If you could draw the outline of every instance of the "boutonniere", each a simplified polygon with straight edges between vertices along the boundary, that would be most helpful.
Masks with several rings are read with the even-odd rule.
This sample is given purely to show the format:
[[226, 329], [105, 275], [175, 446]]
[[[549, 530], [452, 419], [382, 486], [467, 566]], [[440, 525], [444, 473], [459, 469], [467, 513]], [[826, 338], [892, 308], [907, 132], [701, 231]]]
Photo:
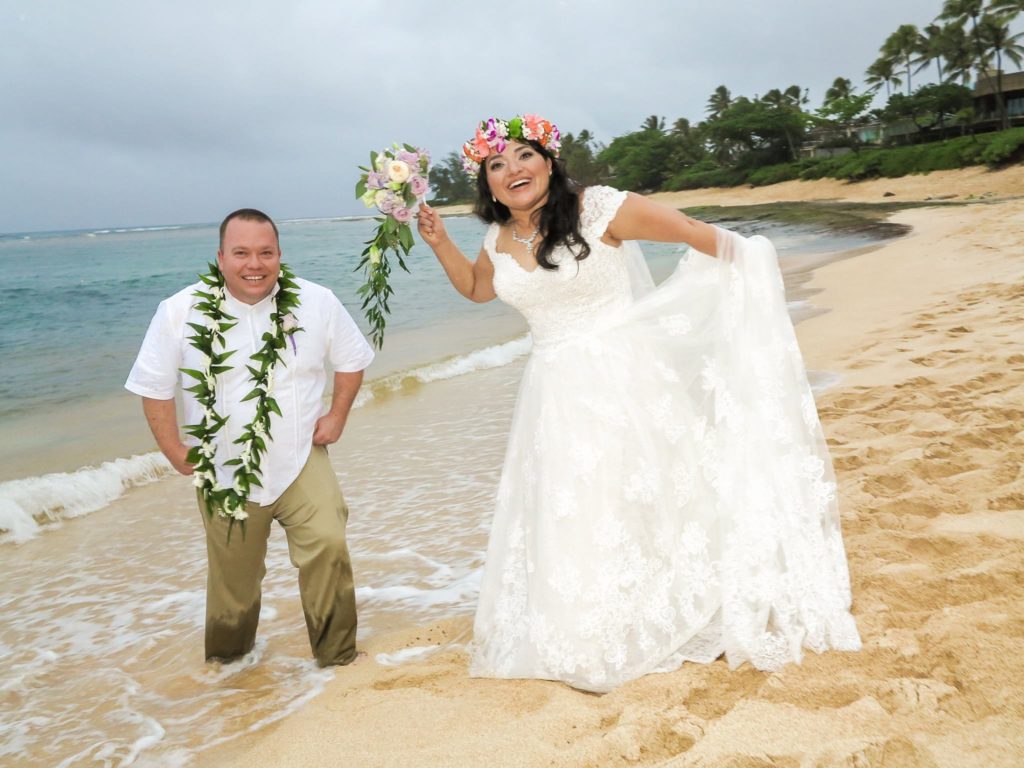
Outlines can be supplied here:
[[294, 334], [298, 331], [303, 330], [299, 327], [297, 319], [290, 311], [281, 318], [281, 326], [282, 330], [288, 337], [291, 342], [293, 353], [297, 354], [297, 349]]

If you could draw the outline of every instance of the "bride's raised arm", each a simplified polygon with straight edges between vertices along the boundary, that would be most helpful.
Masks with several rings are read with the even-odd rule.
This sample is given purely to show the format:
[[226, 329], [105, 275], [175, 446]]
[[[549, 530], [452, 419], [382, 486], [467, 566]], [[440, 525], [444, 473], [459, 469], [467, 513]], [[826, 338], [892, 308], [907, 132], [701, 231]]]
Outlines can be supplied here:
[[433, 209], [424, 203], [420, 207], [417, 219], [417, 227], [421, 237], [431, 248], [444, 269], [450, 281], [459, 293], [474, 302], [481, 303], [493, 300], [496, 296], [493, 284], [494, 267], [486, 251], [482, 248], [475, 263], [471, 262], [454, 243], [448, 235], [441, 216]]
[[716, 243], [718, 228], [710, 224], [688, 217], [682, 212], [633, 193], [629, 193], [606, 230], [605, 239], [612, 240], [611, 245], [616, 245], [625, 240], [641, 240], [684, 243], [701, 252], [716, 257], [718, 248]]

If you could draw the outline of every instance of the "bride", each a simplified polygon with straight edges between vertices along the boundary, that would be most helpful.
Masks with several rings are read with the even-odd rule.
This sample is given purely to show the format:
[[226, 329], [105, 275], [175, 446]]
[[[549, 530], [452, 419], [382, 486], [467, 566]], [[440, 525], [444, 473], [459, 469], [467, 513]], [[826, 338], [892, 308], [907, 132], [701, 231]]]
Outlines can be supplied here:
[[[471, 669], [473, 676], [561, 680], [579, 689], [604, 692], [643, 674], [676, 669], [686, 660], [708, 663], [724, 654], [731, 668], [748, 661], [763, 671], [801, 660], [803, 648], [857, 650], [861, 643], [850, 611], [850, 587], [829, 457], [786, 306], [776, 254], [768, 239], [742, 237], [643, 198], [607, 187], [577, 188], [558, 159], [559, 135], [555, 125], [533, 114], [505, 120], [491, 118], [464, 147], [466, 170], [477, 176], [476, 214], [490, 225], [476, 260], [471, 262], [452, 242], [437, 211], [422, 206], [417, 228], [459, 293], [478, 303], [500, 298], [526, 316], [533, 341], [511, 427], [475, 619]], [[635, 240], [687, 243], [690, 248], [671, 277], [655, 289]]]

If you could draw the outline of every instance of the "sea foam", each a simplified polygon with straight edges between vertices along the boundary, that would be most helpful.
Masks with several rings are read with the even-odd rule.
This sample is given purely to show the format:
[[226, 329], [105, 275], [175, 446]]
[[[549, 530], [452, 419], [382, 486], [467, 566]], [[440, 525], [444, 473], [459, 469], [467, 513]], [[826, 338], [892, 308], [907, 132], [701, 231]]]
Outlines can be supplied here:
[[[20, 543], [36, 536], [44, 525], [79, 516], [101, 509], [118, 498], [129, 488], [147, 484], [173, 471], [166, 459], [158, 451], [148, 454], [112, 460], [97, 467], [86, 467], [70, 473], [55, 473], [0, 483], [0, 542]], [[530, 337], [526, 335], [504, 343], [487, 347], [456, 357], [403, 371], [368, 382], [359, 393], [354, 406], [358, 407], [372, 400], [376, 394], [398, 391], [411, 383], [424, 384], [506, 365], [527, 354], [531, 347]]]
[[147, 484], [172, 471], [171, 465], [160, 453], [155, 452], [106, 462], [97, 467], [86, 467], [70, 473], [55, 473], [0, 483], [0, 541], [22, 542], [35, 536], [44, 524], [78, 516], [100, 509], [121, 496], [126, 489]]
[[398, 372], [372, 381], [360, 391], [354, 404], [358, 408], [373, 399], [376, 394], [399, 391], [410, 383], [423, 384], [499, 367], [509, 364], [529, 353], [532, 345], [531, 338], [528, 334], [501, 344], [490, 346], [438, 362]]

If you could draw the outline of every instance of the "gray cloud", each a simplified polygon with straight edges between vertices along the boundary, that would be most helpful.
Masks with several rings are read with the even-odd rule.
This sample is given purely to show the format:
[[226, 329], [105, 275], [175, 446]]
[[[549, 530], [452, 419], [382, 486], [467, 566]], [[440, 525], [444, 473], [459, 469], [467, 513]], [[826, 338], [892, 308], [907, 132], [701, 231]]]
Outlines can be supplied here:
[[815, 104], [836, 75], [859, 82], [885, 36], [902, 23], [926, 24], [939, 11], [941, 0], [868, 0], [859, 4], [721, 1], [701, 4], [666, 0], [607, 1], [527, 0], [511, 4], [401, 0], [348, 3], [328, 0], [183, 2], [6, 0], [0, 11], [6, 41], [0, 53], [0, 169], [0, 231], [211, 221], [238, 205], [257, 205], [282, 218], [358, 213], [361, 209], [352, 198], [356, 164], [365, 163], [368, 151], [395, 140], [417, 143], [439, 156], [456, 149], [481, 117], [537, 111], [556, 121], [565, 132], [588, 128], [604, 141], [638, 126], [648, 114], [701, 119], [708, 94], [720, 83], [749, 96], [794, 83], [809, 88]]

